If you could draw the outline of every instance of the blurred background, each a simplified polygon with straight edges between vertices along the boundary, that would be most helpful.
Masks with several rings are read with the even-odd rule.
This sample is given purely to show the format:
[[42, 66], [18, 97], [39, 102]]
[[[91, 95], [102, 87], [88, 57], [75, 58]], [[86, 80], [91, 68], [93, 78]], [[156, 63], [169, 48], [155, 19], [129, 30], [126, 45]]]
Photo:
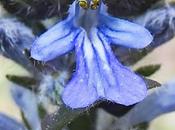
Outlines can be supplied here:
[[[172, 39], [172, 40], [156, 49], [141, 60], [135, 65], [131, 67], [135, 70], [141, 66], [145, 65], [154, 64], [161, 64], [161, 69], [149, 78], [157, 81], [161, 83], [164, 83], [175, 78], [175, 39]], [[10, 116], [12, 116], [17, 119], [21, 120], [20, 112], [13, 101], [10, 94], [9, 89], [11, 83], [6, 79], [5, 75], [8, 74], [24, 75], [28, 75], [30, 74], [26, 71], [20, 66], [11, 60], [6, 58], [2, 56], [0, 56], [0, 106], [0, 112], [5, 113]], [[175, 112], [163, 115], [159, 117], [152, 121], [152, 122], [149, 129], [152, 130], [175, 130]], [[4, 13], [2, 7], [0, 7], [0, 14]], [[167, 1], [171, 1], [173, 0], [169, 0]]]

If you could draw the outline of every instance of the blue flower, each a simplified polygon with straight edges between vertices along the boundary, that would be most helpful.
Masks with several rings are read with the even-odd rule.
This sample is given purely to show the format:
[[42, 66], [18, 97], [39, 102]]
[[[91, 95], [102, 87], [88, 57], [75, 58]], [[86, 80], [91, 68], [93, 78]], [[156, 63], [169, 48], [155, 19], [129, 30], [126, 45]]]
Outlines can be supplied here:
[[120, 19], [112, 17], [107, 14], [105, 5], [101, 2], [99, 7], [97, 10], [85, 9], [81, 8], [75, 1], [70, 7], [69, 12], [69, 16], [65, 20], [60, 22], [54, 26], [45, 33], [40, 36], [34, 43], [31, 49], [31, 55], [34, 59], [42, 61], [48, 61], [53, 59], [59, 56], [67, 53], [75, 48], [76, 58], [76, 71], [72, 78], [65, 88], [62, 94], [62, 99], [64, 103], [68, 106], [72, 108], [83, 108], [88, 106], [92, 104], [98, 100], [107, 100], [121, 104], [126, 105], [130, 105], [138, 102], [144, 99], [147, 93], [146, 86], [142, 78], [133, 73], [131, 70], [123, 66], [116, 58], [111, 49], [110, 44], [122, 45], [131, 48], [143, 48], [151, 43], [152, 39], [153, 39], [150, 33], [144, 28], [138, 25], [125, 20]]

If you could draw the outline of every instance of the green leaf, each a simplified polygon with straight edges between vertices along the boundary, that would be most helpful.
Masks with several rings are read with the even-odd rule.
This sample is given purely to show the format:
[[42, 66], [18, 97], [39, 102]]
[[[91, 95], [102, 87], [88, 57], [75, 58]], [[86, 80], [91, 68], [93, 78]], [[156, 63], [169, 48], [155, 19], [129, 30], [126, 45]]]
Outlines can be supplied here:
[[161, 66], [162, 65], [159, 64], [155, 65], [150, 65], [141, 67], [136, 70], [137, 73], [143, 76], [147, 76], [146, 77], [150, 76], [159, 70]]
[[23, 86], [31, 90], [33, 89], [32, 86], [37, 84], [37, 81], [33, 78], [25, 76], [21, 76], [11, 75], [6, 75], [6, 78], [10, 81], [21, 86]]
[[156, 81], [143, 77], [142, 77], [144, 80], [146, 84], [148, 89], [156, 88], [161, 86], [161, 84]]
[[90, 114], [89, 112], [85, 114], [81, 115], [71, 122], [68, 126], [69, 130], [94, 130], [95, 128], [94, 129], [96, 117], [96, 111], [94, 110], [95, 111], [90, 111]]
[[42, 122], [42, 130], [60, 130], [65, 126], [69, 124], [70, 124], [71, 120], [72, 121], [79, 116], [88, 111], [90, 111], [91, 108], [79, 109], [75, 109], [75, 110], [67, 108], [63, 105], [61, 105], [59, 109], [60, 110], [58, 110], [52, 114], [51, 115], [47, 115]]
[[40, 103], [38, 106], [38, 110], [40, 119], [43, 119], [47, 113], [46, 111]]
[[133, 127], [137, 130], [147, 130], [149, 126], [149, 124], [147, 123], [141, 123]]

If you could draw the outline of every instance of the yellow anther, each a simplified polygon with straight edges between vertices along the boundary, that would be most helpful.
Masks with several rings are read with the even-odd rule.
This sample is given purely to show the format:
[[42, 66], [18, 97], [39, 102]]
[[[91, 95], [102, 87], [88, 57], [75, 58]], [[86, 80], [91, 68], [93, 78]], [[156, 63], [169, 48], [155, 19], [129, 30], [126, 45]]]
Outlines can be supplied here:
[[99, 5], [100, 0], [92, 0], [92, 1], [95, 5]]
[[92, 10], [96, 10], [98, 8], [100, 1], [101, 0], [92, 0], [91, 3], [90, 7], [91, 7]]
[[94, 4], [90, 4], [92, 5], [90, 6], [92, 10], [96, 10], [98, 6]]
[[87, 0], [79, 0], [79, 4], [82, 8], [87, 9], [89, 8], [89, 2], [88, 4]]
[[91, 0], [91, 2], [88, 1], [90, 0], [78, 0], [79, 5], [83, 8], [86, 9], [90, 8], [89, 7], [93, 10], [96, 10], [98, 8], [100, 1], [101, 0]]

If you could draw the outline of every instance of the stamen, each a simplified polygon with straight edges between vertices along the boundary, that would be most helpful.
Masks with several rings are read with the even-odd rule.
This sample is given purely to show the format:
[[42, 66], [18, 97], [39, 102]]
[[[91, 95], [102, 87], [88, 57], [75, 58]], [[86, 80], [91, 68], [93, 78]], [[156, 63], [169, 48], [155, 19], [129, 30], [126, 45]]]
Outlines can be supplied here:
[[90, 7], [91, 7], [92, 10], [96, 10], [98, 8], [100, 1], [101, 0], [92, 0], [91, 3]]
[[90, 4], [89, 5], [89, 0], [78, 0], [79, 6], [85, 9], [88, 9], [89, 7], [93, 10], [96, 10], [98, 8], [100, 1], [101, 0], [91, 0]]
[[92, 0], [93, 3], [97, 5], [99, 5], [100, 0]]
[[89, 2], [88, 4], [87, 0], [79, 0], [78, 2], [81, 7], [85, 9], [88, 9], [89, 7]]

